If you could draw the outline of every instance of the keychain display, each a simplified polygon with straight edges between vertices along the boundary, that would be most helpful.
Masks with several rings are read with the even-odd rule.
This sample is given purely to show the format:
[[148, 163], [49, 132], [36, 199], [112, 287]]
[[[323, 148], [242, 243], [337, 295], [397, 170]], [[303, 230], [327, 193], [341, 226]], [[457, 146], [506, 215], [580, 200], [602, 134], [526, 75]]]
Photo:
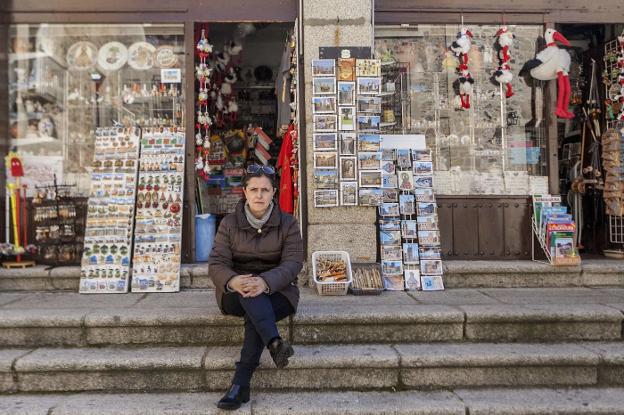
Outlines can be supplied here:
[[91, 176], [91, 187], [88, 204], [84, 248], [81, 265], [80, 293], [124, 293], [128, 291], [128, 283], [131, 260], [131, 245], [136, 192], [136, 179], [138, 164], [140, 129], [136, 128], [97, 128], [96, 133], [93, 168]]
[[614, 40], [609, 42], [605, 46], [605, 57], [604, 55], [605, 68], [603, 74], [603, 83], [605, 86], [606, 94], [605, 104], [607, 127], [615, 127], [616, 122], [624, 121], [624, 32]]
[[174, 128], [163, 128], [159, 129], [146, 129], [141, 139], [141, 156], [137, 189], [133, 266], [131, 287], [133, 292], [172, 292], [179, 291], [182, 233], [185, 134], [182, 130]]

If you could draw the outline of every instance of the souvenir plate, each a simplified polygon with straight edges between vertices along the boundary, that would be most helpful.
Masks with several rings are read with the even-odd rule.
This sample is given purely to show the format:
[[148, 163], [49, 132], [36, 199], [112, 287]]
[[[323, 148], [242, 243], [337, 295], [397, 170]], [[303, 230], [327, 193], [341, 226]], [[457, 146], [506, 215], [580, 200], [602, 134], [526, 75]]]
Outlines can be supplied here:
[[154, 57], [156, 50], [154, 46], [147, 42], [137, 42], [128, 47], [128, 64], [133, 68], [137, 70], [146, 70], [152, 68], [154, 63]]
[[98, 55], [98, 63], [101, 68], [107, 71], [114, 71], [120, 69], [127, 62], [128, 56], [128, 50], [124, 44], [114, 41], [105, 44], [100, 49]]
[[96, 46], [92, 42], [84, 41], [76, 42], [68, 49], [66, 57], [70, 69], [79, 71], [92, 69], [96, 65], [98, 51]]
[[154, 61], [155, 59], [155, 66], [159, 68], [172, 68], [176, 66], [178, 62], [177, 54], [176, 56], [173, 46], [169, 45], [161, 46], [156, 50]]

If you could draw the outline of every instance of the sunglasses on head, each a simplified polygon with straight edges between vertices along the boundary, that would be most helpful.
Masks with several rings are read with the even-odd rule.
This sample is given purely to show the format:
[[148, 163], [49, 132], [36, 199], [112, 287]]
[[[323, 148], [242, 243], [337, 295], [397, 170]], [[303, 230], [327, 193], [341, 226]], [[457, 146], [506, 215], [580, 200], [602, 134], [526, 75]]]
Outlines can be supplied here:
[[253, 164], [248, 166], [246, 172], [249, 174], [257, 174], [261, 172], [262, 172], [269, 175], [274, 175], [275, 171], [273, 167], [269, 166], [260, 165], [256, 164]]

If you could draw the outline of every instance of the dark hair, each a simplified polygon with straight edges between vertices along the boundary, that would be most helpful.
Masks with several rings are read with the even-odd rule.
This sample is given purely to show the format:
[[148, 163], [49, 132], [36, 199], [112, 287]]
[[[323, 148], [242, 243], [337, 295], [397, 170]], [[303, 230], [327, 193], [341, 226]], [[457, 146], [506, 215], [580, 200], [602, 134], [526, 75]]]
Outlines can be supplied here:
[[242, 180], [242, 184], [243, 188], [246, 188], [250, 179], [255, 178], [264, 177], [268, 178], [273, 188], [276, 189], [275, 176], [276, 175], [271, 175], [264, 172], [260, 170], [256, 173], [247, 173], [243, 176]]

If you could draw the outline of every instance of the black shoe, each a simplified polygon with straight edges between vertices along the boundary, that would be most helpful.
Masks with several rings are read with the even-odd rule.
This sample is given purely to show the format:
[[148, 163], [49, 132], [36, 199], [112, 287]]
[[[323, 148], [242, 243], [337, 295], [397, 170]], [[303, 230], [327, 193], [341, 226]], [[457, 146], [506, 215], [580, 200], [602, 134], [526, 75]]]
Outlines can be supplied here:
[[277, 368], [283, 368], [287, 366], [289, 357], [293, 356], [294, 352], [293, 348], [288, 344], [288, 342], [278, 337], [271, 342], [268, 347], [271, 356]]
[[249, 402], [250, 398], [250, 386], [243, 386], [232, 384], [230, 388], [217, 404], [217, 408], [228, 410], [235, 410], [240, 408], [241, 404]]

